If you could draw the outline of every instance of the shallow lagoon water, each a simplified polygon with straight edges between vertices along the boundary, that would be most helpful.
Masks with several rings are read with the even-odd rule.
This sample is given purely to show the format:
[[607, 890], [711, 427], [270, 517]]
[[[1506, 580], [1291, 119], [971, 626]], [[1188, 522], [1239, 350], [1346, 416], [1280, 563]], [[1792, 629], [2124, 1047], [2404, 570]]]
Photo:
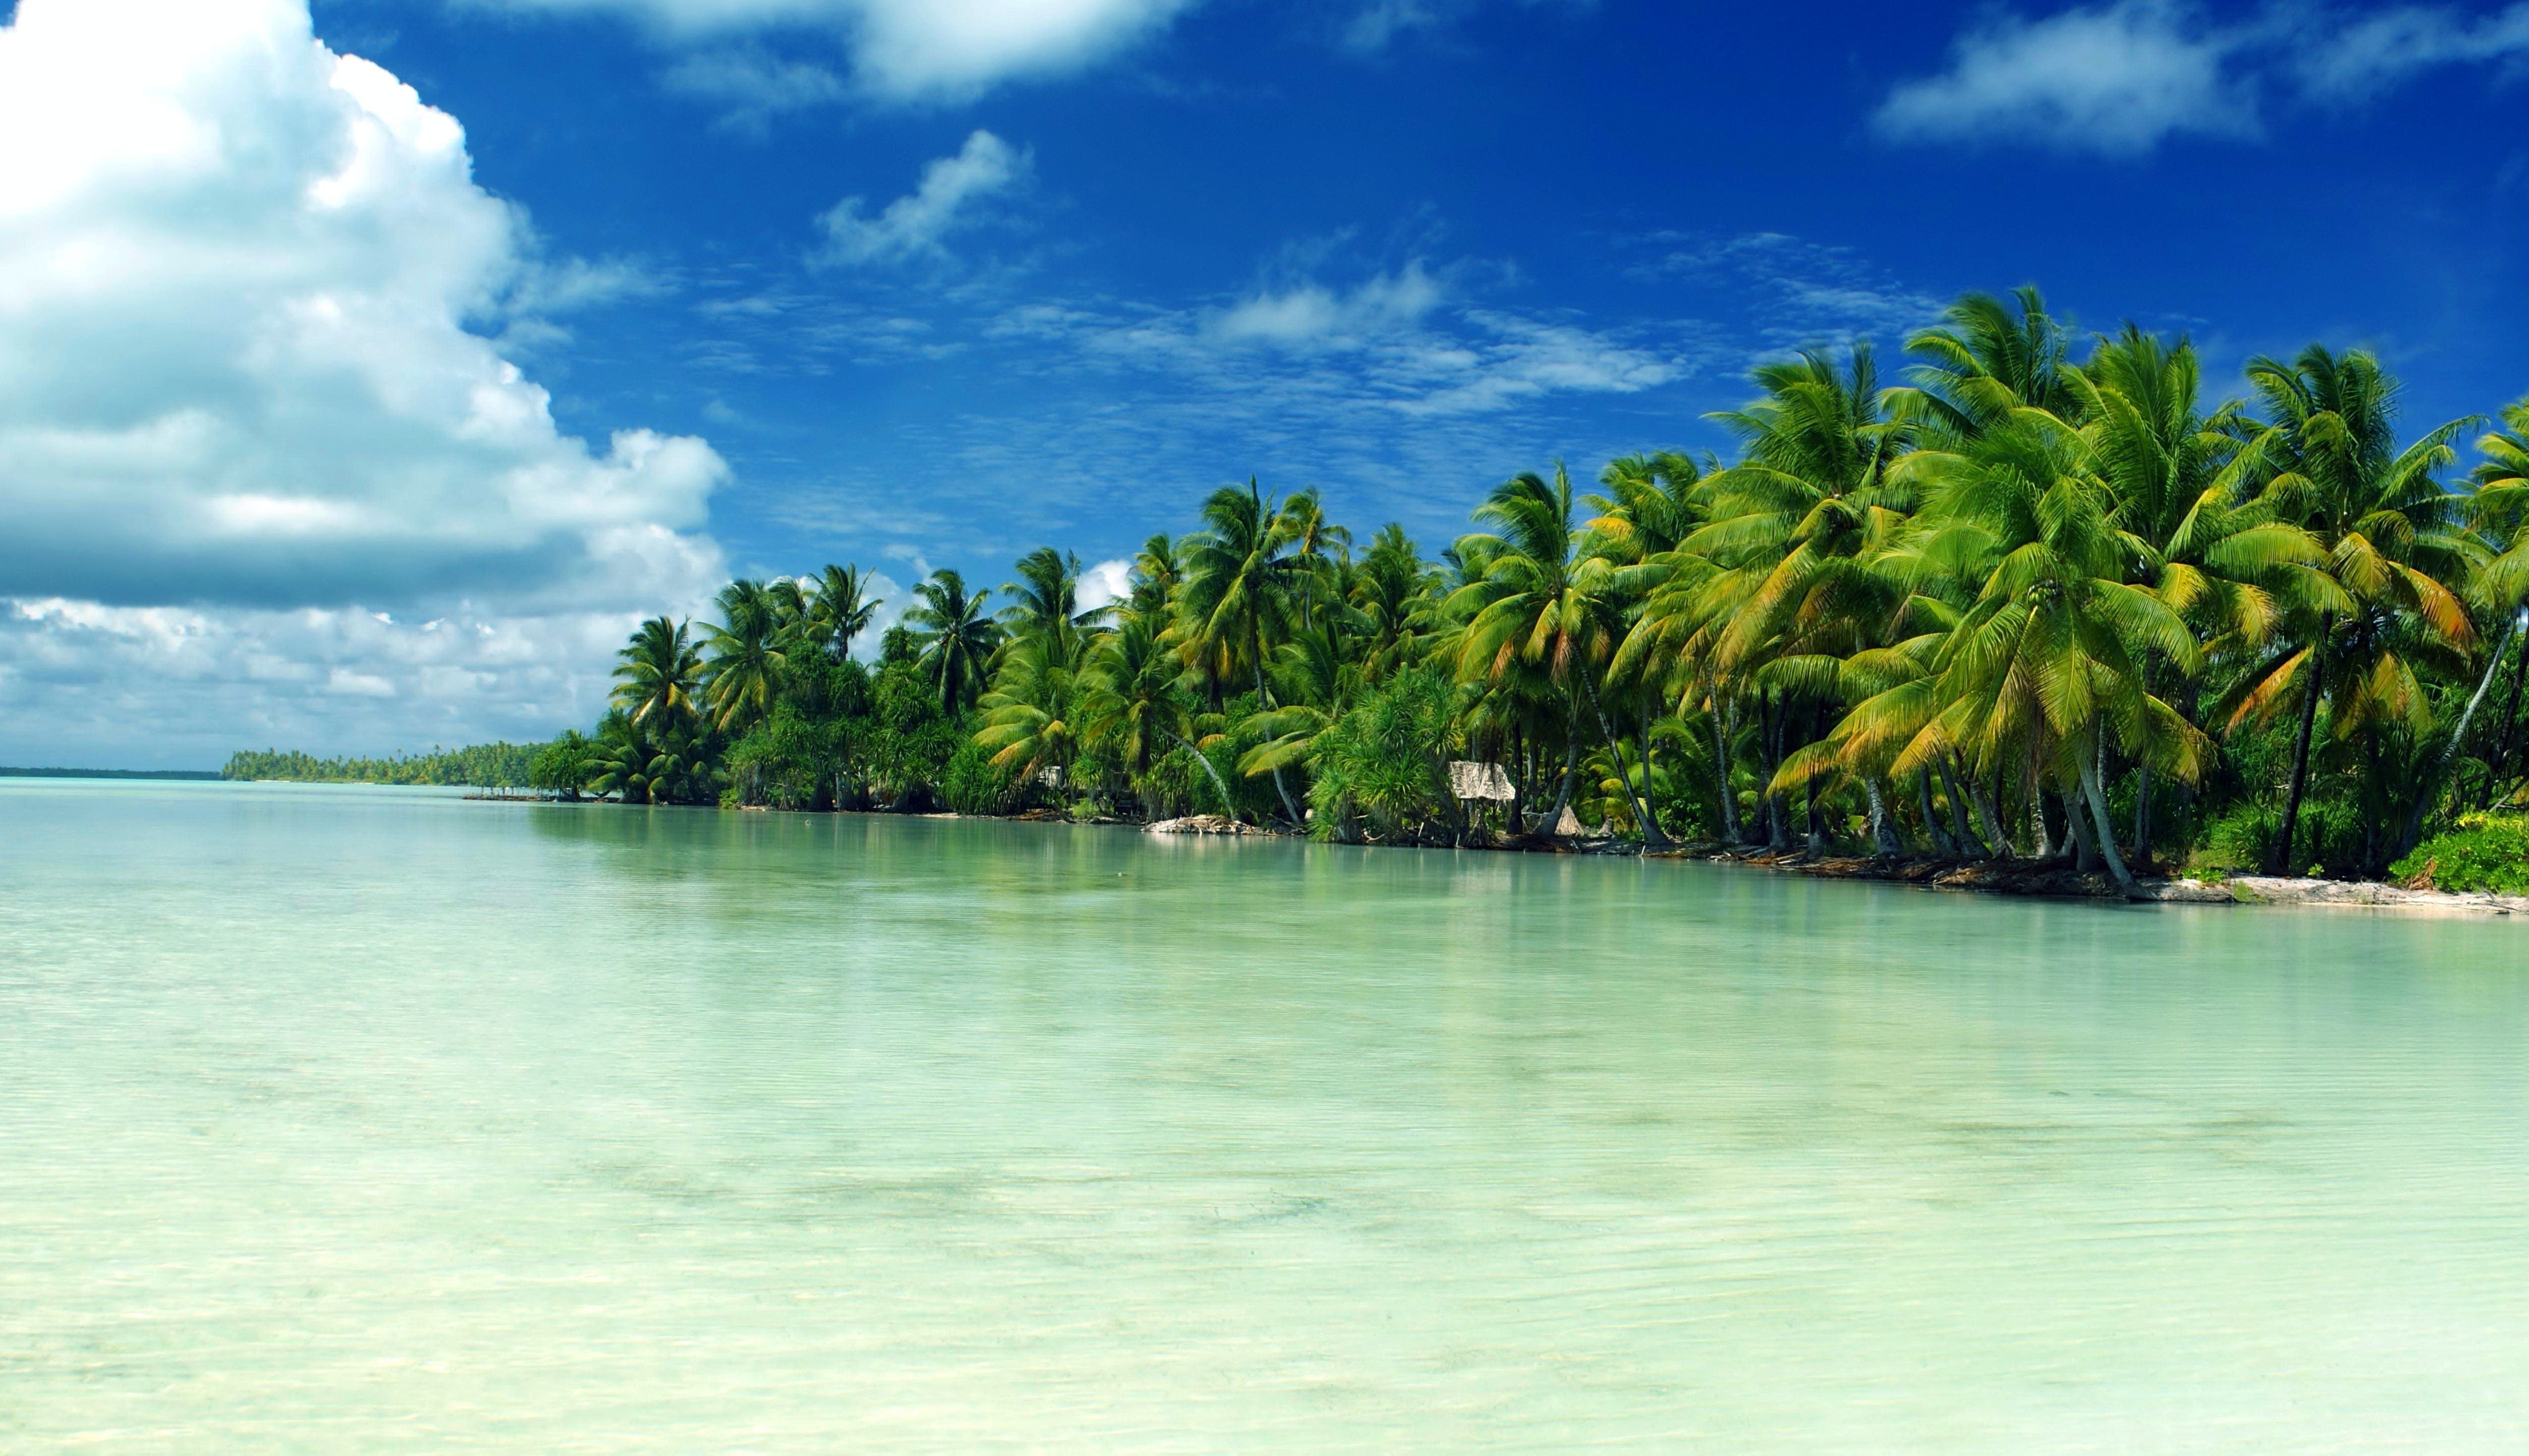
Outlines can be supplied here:
[[1041, 1447], [1114, 1450], [1680, 1447], [1737, 1450], [2518, 1449], [2529, 1440], [2529, 925], [2330, 912], [2005, 902], [1672, 863], [1170, 840], [1095, 827], [484, 804], [385, 790], [0, 781], [0, 1449], [784, 1451]]

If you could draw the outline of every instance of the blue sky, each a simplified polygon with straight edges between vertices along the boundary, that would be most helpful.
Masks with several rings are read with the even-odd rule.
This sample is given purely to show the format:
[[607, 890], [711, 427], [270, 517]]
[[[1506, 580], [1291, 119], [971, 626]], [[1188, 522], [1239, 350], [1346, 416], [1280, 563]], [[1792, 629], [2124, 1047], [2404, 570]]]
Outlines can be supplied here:
[[[905, 584], [935, 565], [997, 583], [1015, 553], [1044, 543], [1116, 559], [1226, 480], [1318, 487], [1357, 532], [1396, 518], [1435, 548], [1504, 474], [1566, 459], [1583, 474], [1620, 450], [1727, 443], [1700, 416], [1743, 400], [1750, 362], [1803, 343], [1898, 338], [1961, 290], [2036, 283], [2078, 323], [2190, 332], [2220, 370], [2315, 340], [2375, 346], [2407, 381], [2418, 427], [2529, 393], [2529, 130], [2519, 125], [2529, 8], [2121, 5], [1730, 7], [1530, 0], [222, 0], [187, 47], [156, 66], [113, 67], [119, 36], [63, 16], [114, 11], [127, 36], [174, 0], [27, 0], [0, 72], [89, 77], [135, 121], [69, 160], [78, 186], [10, 178], [33, 235], [130, 242], [135, 270], [89, 288], [39, 279], [0, 301], [0, 384], [55, 368], [66, 330], [103, 380], [173, 380], [126, 407], [98, 402], [116, 384], [0, 407], [0, 495], [35, 525], [0, 565], [0, 756], [206, 762], [241, 745], [380, 750], [547, 732], [595, 715], [610, 643], [640, 610], [690, 609], [714, 580], [856, 560]], [[393, 165], [362, 171], [358, 226], [288, 187], [240, 185], [301, 148], [310, 179], [337, 167], [348, 136], [385, 117]], [[127, 180], [165, 161], [166, 97], [196, 123], [266, 139], [152, 189]], [[382, 310], [346, 341], [273, 343], [271, 320], [348, 296]], [[65, 437], [157, 449], [191, 427], [211, 441], [160, 473], [101, 474]], [[131, 317], [193, 314], [247, 296], [267, 300], [176, 353]], [[445, 407], [411, 402], [395, 359], [444, 360]], [[333, 71], [272, 72], [305, 29]], [[499, 396], [507, 435], [487, 445], [482, 399]]]

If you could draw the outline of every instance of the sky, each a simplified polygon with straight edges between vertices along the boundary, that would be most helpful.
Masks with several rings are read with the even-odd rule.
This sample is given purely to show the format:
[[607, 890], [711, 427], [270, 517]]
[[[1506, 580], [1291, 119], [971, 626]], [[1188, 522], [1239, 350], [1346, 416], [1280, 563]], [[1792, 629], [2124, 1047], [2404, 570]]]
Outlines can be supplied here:
[[2318, 343], [2374, 348], [2402, 380], [2416, 431], [2529, 394], [2529, 5], [1731, 4], [1570, 0], [0, 0], [0, 764], [211, 768], [241, 747], [376, 754], [547, 736], [603, 712], [613, 652], [641, 616], [702, 614], [720, 582], [857, 562], [891, 596], [941, 566], [993, 586], [1034, 546], [1076, 550], [1103, 585], [1151, 533], [1187, 531], [1206, 493], [1254, 475], [1270, 494], [1315, 487], [1361, 538], [1392, 519], [1436, 550], [1499, 479], [1564, 461], [1582, 481], [1620, 452], [1730, 447], [1708, 414], [1746, 401], [1753, 363], [1870, 338], [1889, 355], [1962, 291], [2033, 285], [2084, 331], [2135, 323], [2195, 338], [2225, 393], [2247, 359]]

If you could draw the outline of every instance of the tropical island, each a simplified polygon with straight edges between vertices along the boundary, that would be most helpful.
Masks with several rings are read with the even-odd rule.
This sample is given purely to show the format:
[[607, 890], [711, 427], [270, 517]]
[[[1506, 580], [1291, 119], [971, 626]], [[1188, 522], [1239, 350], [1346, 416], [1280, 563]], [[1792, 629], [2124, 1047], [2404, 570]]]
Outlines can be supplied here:
[[[1752, 402], [1715, 417], [1740, 442], [1733, 461], [1661, 451], [1613, 460], [1583, 494], [1563, 469], [1512, 476], [1473, 508], [1477, 530], [1428, 556], [1394, 523], [1363, 540], [1328, 518], [1315, 490], [1276, 499], [1254, 483], [1213, 492], [1190, 532], [1148, 539], [1120, 600], [1084, 607], [1079, 557], [1049, 546], [1029, 552], [997, 589], [936, 570], [867, 664], [853, 656], [879, 610], [857, 566], [726, 586], [713, 623], [646, 620], [621, 651], [613, 710], [587, 734], [387, 764], [408, 781], [520, 782], [556, 796], [637, 804], [1168, 820], [1193, 815], [1355, 844], [1534, 845], [1583, 830], [1654, 851], [1704, 843], [1815, 858], [1838, 855], [2062, 864], [2135, 894], [2140, 876], [2185, 867], [2529, 891], [2522, 694], [2529, 672], [2529, 402], [2401, 435], [2396, 383], [2372, 354], [2316, 347], [2247, 365], [2248, 399], [2209, 400], [2194, 346], [2129, 326], [2081, 345], [2028, 288], [1959, 299], [1941, 325], [1908, 338], [1901, 384], [1887, 380], [1867, 339], [1757, 367]], [[231, 777], [360, 776], [361, 765], [241, 754]]]

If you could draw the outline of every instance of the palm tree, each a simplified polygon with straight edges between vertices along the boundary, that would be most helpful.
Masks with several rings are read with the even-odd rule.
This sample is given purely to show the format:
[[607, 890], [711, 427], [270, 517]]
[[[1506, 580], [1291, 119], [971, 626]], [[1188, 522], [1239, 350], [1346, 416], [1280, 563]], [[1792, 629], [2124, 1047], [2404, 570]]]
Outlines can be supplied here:
[[2253, 665], [2238, 695], [2231, 725], [2275, 716], [2297, 692], [2299, 717], [2284, 814], [2266, 868], [2287, 873], [2306, 784], [2320, 700], [2332, 702], [2332, 734], [2341, 741], [2361, 730], [2376, 762], [2383, 724], [2429, 725], [2429, 714], [2409, 659], [2433, 638], [2462, 648], [2474, 638], [2469, 614], [2446, 581], [2460, 580], [2469, 566], [2469, 542], [2449, 528], [2457, 505], [2433, 475], [2455, 458], [2451, 442], [2470, 422], [2447, 422], [2399, 451], [2394, 439], [2397, 387], [2370, 354], [2356, 350], [2340, 355], [2314, 344], [2289, 364], [2261, 356], [2247, 370], [2270, 423], [2250, 443], [2275, 469], [2253, 501], [2258, 517], [2300, 531], [2307, 540], [2302, 561], [2280, 568], [2278, 593], [2286, 615], [2281, 648]]
[[1357, 565], [1348, 570], [1346, 598], [1357, 618], [1365, 674], [1372, 683], [1381, 682], [1417, 659], [1421, 640], [1432, 626], [1431, 611], [1436, 602], [1437, 578], [1399, 522], [1381, 526]]
[[1926, 675], [1862, 702], [1839, 726], [1840, 737], [1856, 746], [1913, 729], [1897, 762], [1901, 770], [1955, 751], [1986, 771], [2018, 754], [2075, 789], [2089, 819], [2072, 818], [2075, 835], [2095, 827], [2097, 848], [2118, 883], [2130, 897], [2141, 893], [2117, 846], [2098, 764], [2110, 743], [2179, 778], [2195, 778], [2207, 748], [2199, 732], [2146, 688], [2142, 666], [2151, 650], [2192, 672], [2198, 650], [2182, 619], [2146, 587], [2130, 580], [2132, 545], [2114, 520], [2115, 501], [2093, 437], [2043, 411], [2020, 408], [1953, 450], [1925, 450], [1908, 459], [1904, 472], [1927, 488], [1924, 555], [1959, 562], [1980, 579], [1976, 596], [1931, 655]]
[[807, 615], [812, 637], [836, 662], [848, 659], [853, 640], [868, 629], [882, 602], [869, 595], [869, 580], [855, 564], [828, 564], [817, 580]]
[[2064, 377], [2068, 347], [2068, 330], [2051, 316], [2037, 288], [2022, 286], [2007, 299], [1978, 291], [1966, 294], [1945, 312], [1943, 325], [1915, 333], [1906, 340], [1906, 349], [1922, 361], [1910, 371], [1914, 387], [1891, 390], [1885, 404], [1890, 413], [1927, 435], [1956, 445], [2007, 420], [2016, 409], [2032, 408], [2076, 422], [2076, 405]]
[[987, 680], [988, 666], [1002, 638], [998, 628], [984, 610], [990, 590], [969, 595], [961, 575], [943, 567], [913, 589], [922, 604], [907, 611], [903, 620], [916, 631], [921, 645], [919, 660], [937, 688], [943, 710], [954, 715], [978, 698]]
[[1074, 669], [1062, 654], [1066, 645], [1058, 635], [1020, 637], [1004, 653], [1001, 669], [978, 703], [985, 717], [975, 742], [994, 753], [993, 763], [1023, 783], [1041, 778], [1054, 788], [1068, 788], [1066, 776], [1080, 747], [1077, 683]]
[[1082, 610], [1078, 604], [1078, 585], [1083, 565], [1077, 555], [1040, 546], [1016, 562], [1017, 580], [999, 589], [1011, 601], [997, 615], [1012, 642], [1034, 643], [1046, 660], [1075, 670], [1084, 656], [1090, 633], [1111, 615], [1111, 607], [1103, 606]]
[[1323, 510], [1319, 494], [1312, 488], [1296, 494], [1283, 504], [1276, 527], [1287, 541], [1301, 598], [1300, 624], [1304, 630], [1316, 625], [1316, 605], [1321, 583], [1334, 574], [1337, 561], [1350, 550], [1351, 533], [1330, 521]]
[[782, 597], [757, 581], [738, 580], [725, 587], [718, 599], [724, 623], [706, 627], [712, 654], [707, 669], [707, 696], [715, 713], [715, 727], [725, 733], [735, 733], [770, 712], [780, 691], [787, 658], [780, 647], [784, 604]]
[[1172, 610], [1176, 593], [1184, 579], [1183, 553], [1178, 543], [1162, 532], [1150, 537], [1134, 559], [1129, 591], [1122, 611], [1159, 624]]
[[[1184, 622], [1183, 645], [1198, 669], [1215, 685], [1250, 673], [1262, 705], [1269, 709], [1274, 703], [1264, 676], [1269, 641], [1288, 620], [1297, 566], [1289, 552], [1291, 542], [1283, 516], [1264, 497], [1253, 478], [1245, 489], [1226, 487], [1214, 491], [1202, 507], [1205, 529], [1186, 542], [1186, 581], [1178, 602]], [[1270, 772], [1290, 822], [1296, 827], [1304, 821], [1277, 767]]]
[[[1700, 593], [1700, 610], [1710, 624], [1709, 670], [1720, 680], [1770, 688], [1784, 750], [1798, 750], [1787, 730], [1797, 702], [1805, 715], [1836, 694], [1835, 662], [1919, 630], [1928, 609], [1882, 562], [1915, 507], [1913, 483], [1890, 472], [1911, 442], [1907, 424], [1884, 415], [1873, 352], [1857, 341], [1843, 364], [1816, 350], [1754, 371], [1764, 394], [1747, 407], [1715, 416], [1745, 442], [1744, 460], [1704, 481], [1710, 521], [1686, 539], [1685, 546], [1722, 569]], [[1816, 783], [1807, 782], [1809, 853], [1824, 851]], [[1869, 780], [1875, 826], [1885, 841], [1884, 806], [1876, 783]], [[1775, 801], [1768, 799], [1770, 838], [1779, 848], [1785, 837]]]
[[[2490, 544], [2493, 554], [2477, 580], [2481, 603], [2490, 613], [2510, 618], [2504, 643], [2519, 649], [2500, 730], [2489, 753], [2480, 808], [2492, 806], [2498, 784], [2506, 782], [2514, 753], [2524, 688], [2529, 688], [2529, 618], [2523, 602], [2529, 602], [2529, 397], [2504, 408], [2501, 425], [2478, 440], [2477, 448], [2485, 458], [2470, 476], [2475, 489], [2470, 504], [2470, 521]], [[2503, 650], [2498, 647], [2488, 672], [2500, 667]]]
[[[1499, 530], [1480, 537], [1486, 561], [1482, 576], [1453, 596], [1450, 607], [1466, 621], [1456, 646], [1460, 680], [1500, 684], [1519, 671], [1536, 674], [1567, 700], [1565, 759], [1555, 804], [1544, 823], [1555, 825], [1570, 801], [1579, 751], [1578, 712], [1585, 696], [1594, 711], [1605, 743], [1622, 758], [1598, 696], [1597, 676], [1613, 654], [1620, 620], [1611, 596], [1615, 584], [1606, 561], [1582, 551], [1584, 537], [1573, 521], [1574, 499], [1568, 474], [1558, 465], [1553, 483], [1528, 472], [1497, 486], [1475, 515]], [[1652, 844], [1665, 842], [1655, 821], [1638, 801], [1632, 809]]]
[[1079, 712], [1086, 742], [1113, 753], [1131, 778], [1143, 779], [1170, 747], [1183, 749], [1213, 783], [1228, 813], [1237, 812], [1236, 800], [1208, 755], [1193, 741], [1190, 709], [1182, 684], [1183, 666], [1167, 646], [1158, 615], [1129, 610], [1113, 631], [1101, 635], [1083, 679]]
[[642, 622], [625, 648], [619, 650], [612, 701], [625, 711], [633, 725], [660, 728], [681, 720], [696, 711], [696, 693], [703, 666], [700, 650], [690, 641], [688, 624], [659, 616]]

